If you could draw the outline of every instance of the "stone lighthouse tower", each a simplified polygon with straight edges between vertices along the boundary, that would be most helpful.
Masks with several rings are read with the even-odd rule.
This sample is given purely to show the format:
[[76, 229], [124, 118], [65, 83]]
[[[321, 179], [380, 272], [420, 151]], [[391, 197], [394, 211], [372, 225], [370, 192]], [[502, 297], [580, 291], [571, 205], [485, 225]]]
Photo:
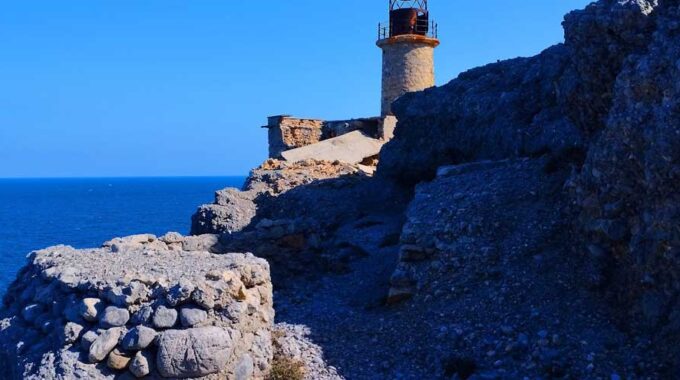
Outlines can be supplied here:
[[380, 24], [377, 44], [383, 51], [382, 84], [381, 112], [383, 116], [391, 115], [391, 103], [399, 97], [408, 92], [420, 91], [434, 86], [434, 50], [439, 44], [437, 37], [437, 25], [429, 19], [428, 0], [389, 0], [389, 7], [390, 19], [388, 25]]

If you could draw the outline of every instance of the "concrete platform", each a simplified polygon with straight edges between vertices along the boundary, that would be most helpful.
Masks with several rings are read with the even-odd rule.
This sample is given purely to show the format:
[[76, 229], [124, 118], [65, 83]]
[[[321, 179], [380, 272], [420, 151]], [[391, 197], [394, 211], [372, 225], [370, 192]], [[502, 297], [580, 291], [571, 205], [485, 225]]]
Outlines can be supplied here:
[[293, 162], [297, 162], [310, 159], [332, 161], [339, 161], [354, 164], [362, 162], [365, 158], [378, 155], [384, 143], [383, 141], [365, 136], [361, 131], [355, 131], [344, 135], [317, 143], [283, 152], [282, 156], [286, 161]]

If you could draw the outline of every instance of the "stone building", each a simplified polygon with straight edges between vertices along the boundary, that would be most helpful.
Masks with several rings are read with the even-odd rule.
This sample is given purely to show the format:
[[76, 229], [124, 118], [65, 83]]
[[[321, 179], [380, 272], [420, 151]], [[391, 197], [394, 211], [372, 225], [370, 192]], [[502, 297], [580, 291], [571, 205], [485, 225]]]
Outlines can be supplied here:
[[[374, 140], [378, 140], [382, 144], [390, 140], [393, 136], [397, 121], [391, 111], [391, 103], [401, 96], [409, 92], [421, 91], [434, 86], [434, 50], [439, 44], [437, 37], [437, 25], [429, 19], [428, 0], [389, 0], [390, 20], [388, 24], [379, 24], [377, 45], [383, 50], [381, 105], [381, 116], [337, 121], [297, 118], [287, 115], [272, 116], [268, 118], [268, 124], [262, 128], [268, 129], [269, 147], [269, 158], [287, 159], [282, 153], [295, 149], [299, 149], [328, 140], [334, 139], [359, 130], [369, 142], [368, 146], [375, 146]], [[361, 136], [336, 144], [332, 142], [321, 150], [351, 148], [353, 142], [364, 143]], [[308, 156], [304, 154], [295, 156]]]
[[380, 25], [378, 45], [383, 51], [381, 110], [381, 116], [391, 115], [391, 103], [405, 93], [421, 91], [434, 86], [435, 82], [434, 67], [434, 50], [439, 44], [437, 37], [437, 25], [430, 20], [427, 0], [390, 0], [390, 20], [388, 25]]

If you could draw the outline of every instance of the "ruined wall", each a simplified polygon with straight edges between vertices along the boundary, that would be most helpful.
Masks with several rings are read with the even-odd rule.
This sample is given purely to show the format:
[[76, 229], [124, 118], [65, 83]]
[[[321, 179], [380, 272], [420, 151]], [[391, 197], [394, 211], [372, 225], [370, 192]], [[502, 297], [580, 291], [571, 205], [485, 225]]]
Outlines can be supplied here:
[[302, 119], [285, 116], [275, 116], [269, 118], [268, 125], [264, 127], [269, 129], [269, 156], [272, 158], [279, 158], [282, 152], [288, 150], [312, 144], [320, 141], [322, 136], [323, 121], [314, 119]]
[[438, 40], [415, 36], [405, 35], [379, 41], [377, 45], [383, 49], [381, 115], [392, 115], [391, 103], [405, 93], [420, 91], [435, 86], [434, 65], [434, 49], [438, 44]]
[[311, 145], [321, 141], [345, 135], [355, 131], [361, 131], [365, 136], [386, 141], [392, 139], [397, 120], [391, 116], [385, 118], [381, 117], [358, 118], [345, 120], [325, 121], [317, 119], [303, 119], [286, 116], [274, 116], [269, 118], [269, 124], [265, 126], [269, 131], [269, 158], [282, 159], [282, 152]]
[[249, 254], [212, 254], [206, 251], [218, 240], [216, 236], [184, 237], [174, 232], [160, 238], [148, 234], [111, 240], [100, 249], [78, 250], [62, 245], [33, 253], [28, 264], [9, 289], [0, 307], [0, 379], [62, 379], [167, 378], [238, 379], [263, 379], [268, 373], [273, 353], [271, 333], [274, 317], [272, 289], [268, 263]]

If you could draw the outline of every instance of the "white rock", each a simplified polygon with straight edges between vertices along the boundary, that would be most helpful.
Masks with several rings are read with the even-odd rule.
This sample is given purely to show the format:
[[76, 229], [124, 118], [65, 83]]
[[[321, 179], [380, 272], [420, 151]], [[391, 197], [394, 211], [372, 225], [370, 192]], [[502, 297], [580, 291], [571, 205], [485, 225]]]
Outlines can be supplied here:
[[299, 148], [286, 151], [282, 153], [283, 158], [289, 162], [298, 162], [311, 159], [329, 161], [339, 161], [347, 163], [354, 164], [362, 162], [365, 158], [374, 156], [379, 154], [384, 143], [383, 141], [371, 138], [366, 136], [360, 131], [355, 131], [350, 133]]
[[162, 333], [158, 343], [157, 365], [159, 373], [164, 377], [177, 377], [182, 378], [206, 376], [212, 374], [218, 373], [225, 368], [234, 351], [235, 343], [233, 337], [239, 334], [234, 330], [230, 330], [214, 327], [208, 327], [185, 330], [170, 330]]
[[142, 326], [137, 326], [129, 331], [124, 337], [121, 344], [124, 349], [130, 351], [137, 351], [145, 349], [152, 344], [158, 334], [156, 331], [148, 327]]
[[81, 314], [82, 318], [89, 322], [93, 322], [97, 321], [98, 315], [102, 305], [100, 298], [86, 298], [82, 300], [81, 309]]

